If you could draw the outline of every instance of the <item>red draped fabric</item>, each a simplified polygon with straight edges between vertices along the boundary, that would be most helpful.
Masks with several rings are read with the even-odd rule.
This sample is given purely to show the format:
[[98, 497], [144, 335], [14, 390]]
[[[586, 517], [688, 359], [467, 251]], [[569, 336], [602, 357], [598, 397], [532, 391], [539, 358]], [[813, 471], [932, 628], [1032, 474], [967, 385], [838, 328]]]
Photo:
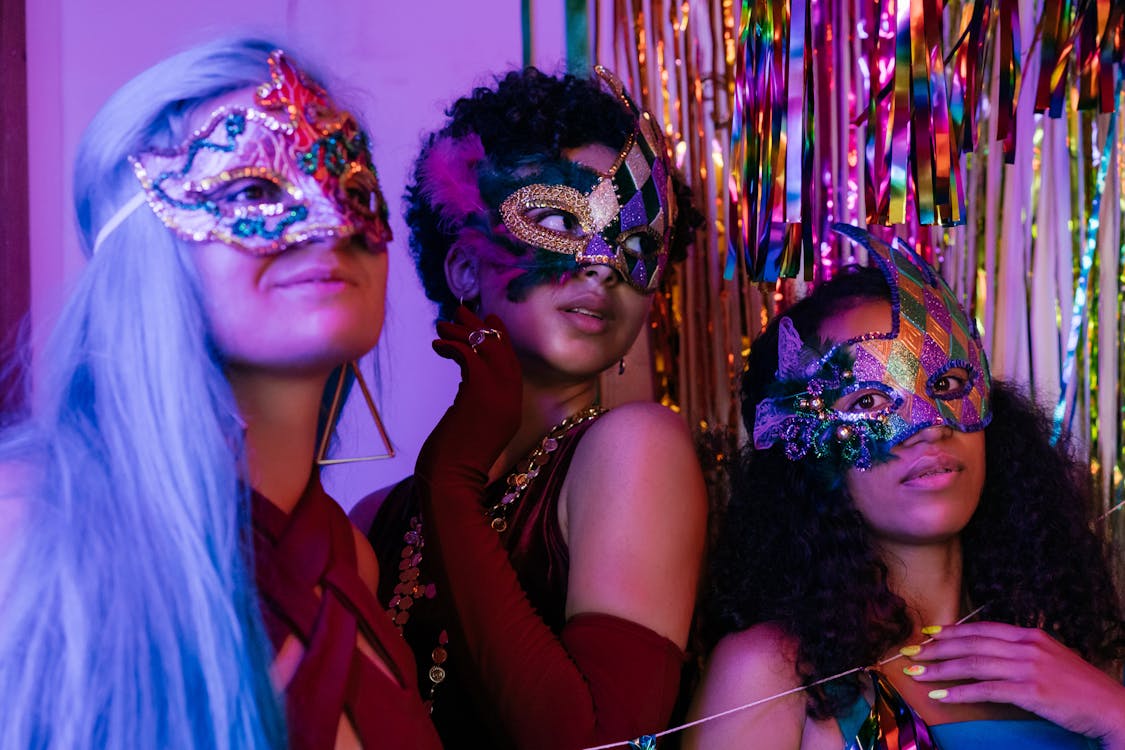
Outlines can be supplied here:
[[[276, 651], [293, 635], [305, 648], [297, 670], [285, 690], [290, 746], [295, 750], [321, 750], [334, 747], [341, 715], [347, 715], [364, 747], [428, 749], [441, 747], [418, 693], [414, 662], [408, 647], [357, 572], [354, 529], [345, 514], [314, 479], [293, 511], [287, 515], [261, 495], [253, 493], [254, 544], [256, 574], [266, 627]], [[379, 668], [356, 644], [361, 635], [387, 669]]]

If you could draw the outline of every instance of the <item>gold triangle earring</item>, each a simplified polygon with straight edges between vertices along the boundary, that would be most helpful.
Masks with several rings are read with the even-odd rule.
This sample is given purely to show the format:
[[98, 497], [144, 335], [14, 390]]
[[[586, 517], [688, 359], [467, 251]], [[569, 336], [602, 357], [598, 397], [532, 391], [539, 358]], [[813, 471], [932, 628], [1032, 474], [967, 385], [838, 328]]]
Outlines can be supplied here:
[[342, 371], [339, 377], [316, 457], [317, 464], [321, 466], [393, 458], [395, 451], [386, 431], [371, 394], [363, 377], [357, 361], [351, 360], [344, 366], [350, 369], [361, 391], [385, 449], [385, 454], [378, 455], [330, 459], [326, 457], [329, 442], [341, 412], [343, 391], [346, 373]]

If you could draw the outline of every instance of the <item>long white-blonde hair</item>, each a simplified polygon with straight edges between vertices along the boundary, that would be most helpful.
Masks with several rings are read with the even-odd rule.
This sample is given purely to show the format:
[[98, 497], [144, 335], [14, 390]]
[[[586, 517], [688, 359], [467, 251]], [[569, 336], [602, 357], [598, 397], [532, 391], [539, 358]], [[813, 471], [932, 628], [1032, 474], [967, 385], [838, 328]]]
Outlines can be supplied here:
[[[0, 465], [20, 466], [33, 477], [16, 493], [18, 546], [10, 553], [14, 572], [0, 602], [0, 748], [252, 748], [285, 746], [283, 711], [267, 677], [271, 654], [258, 607], [251, 563], [248, 500], [241, 479], [243, 448], [235, 401], [213, 345], [189, 250], [143, 205], [106, 236], [85, 270], [41, 356], [31, 417], [0, 434]], [[270, 44], [256, 39], [207, 43], [161, 62], [123, 86], [96, 116], [81, 142], [75, 171], [75, 199], [81, 236], [89, 250], [100, 228], [140, 190], [126, 157], [148, 147], [179, 145], [188, 135], [188, 118], [218, 95], [268, 81]]]

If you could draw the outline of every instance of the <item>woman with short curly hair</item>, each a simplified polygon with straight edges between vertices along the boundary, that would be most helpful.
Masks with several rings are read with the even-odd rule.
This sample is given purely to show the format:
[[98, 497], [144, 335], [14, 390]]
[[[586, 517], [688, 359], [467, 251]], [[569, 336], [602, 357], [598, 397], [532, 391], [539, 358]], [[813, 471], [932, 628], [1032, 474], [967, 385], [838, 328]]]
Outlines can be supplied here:
[[[659, 730], [667, 722], [675, 701], [701, 562], [706, 512], [705, 492], [688, 432], [680, 417], [654, 403], [630, 403], [607, 411], [598, 405], [597, 376], [620, 362], [643, 328], [652, 298], [670, 261], [682, 256], [692, 217], [656, 124], [626, 97], [617, 78], [601, 70], [596, 78], [553, 77], [531, 68], [509, 74], [452, 105], [446, 125], [426, 140], [406, 196], [411, 245], [426, 292], [439, 307], [437, 352], [460, 362], [464, 378], [457, 399], [425, 444], [412, 481], [399, 485], [379, 510], [371, 535], [385, 573], [379, 590], [418, 658], [445, 747], [576, 748]], [[352, 513], [361, 527], [370, 523], [375, 497]]]
[[[743, 454], [712, 567], [710, 634], [717, 642], [693, 712], [703, 717], [803, 686], [802, 690], [702, 724], [689, 737], [688, 747], [733, 747], [753, 737], [755, 746], [775, 748], [843, 748], [904, 747], [915, 737], [919, 747], [1085, 747], [1093, 740], [1115, 748], [1125, 743], [1125, 691], [1119, 682], [1122, 624], [1106, 547], [1090, 526], [1091, 506], [1081, 465], [1049, 442], [1050, 422], [1015, 386], [992, 380], [973, 325], [934, 270], [910, 253], [853, 232], [869, 248], [874, 267], [848, 267], [777, 319], [753, 345], [743, 383], [743, 417], [754, 442]], [[898, 709], [899, 727], [880, 711], [887, 705]], [[831, 679], [856, 667], [881, 665], [878, 669]]]

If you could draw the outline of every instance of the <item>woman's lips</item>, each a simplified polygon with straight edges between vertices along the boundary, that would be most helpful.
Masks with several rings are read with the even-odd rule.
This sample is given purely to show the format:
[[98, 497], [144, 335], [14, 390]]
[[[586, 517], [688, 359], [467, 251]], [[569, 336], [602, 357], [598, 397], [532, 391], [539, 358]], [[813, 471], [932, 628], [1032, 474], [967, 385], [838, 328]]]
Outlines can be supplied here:
[[937, 489], [947, 487], [955, 481], [964, 468], [963, 464], [955, 458], [947, 454], [929, 454], [916, 459], [910, 466], [899, 483], [912, 488]]
[[564, 312], [580, 314], [595, 318], [599, 320], [604, 320], [605, 315], [595, 310], [580, 306], [574, 306], [576, 307], [567, 308]]
[[604, 314], [578, 306], [560, 309], [565, 318], [571, 326], [583, 333], [592, 334], [598, 334], [607, 330], [610, 325]]
[[611, 309], [607, 299], [603, 296], [591, 294], [585, 294], [565, 301], [558, 306], [559, 310], [571, 324], [581, 331], [588, 333], [601, 333], [607, 329], [612, 318]]
[[337, 267], [328, 267], [319, 266], [301, 269], [286, 276], [274, 285], [281, 288], [322, 288], [326, 290], [332, 290], [341, 289], [355, 285], [355, 281], [347, 274]]

